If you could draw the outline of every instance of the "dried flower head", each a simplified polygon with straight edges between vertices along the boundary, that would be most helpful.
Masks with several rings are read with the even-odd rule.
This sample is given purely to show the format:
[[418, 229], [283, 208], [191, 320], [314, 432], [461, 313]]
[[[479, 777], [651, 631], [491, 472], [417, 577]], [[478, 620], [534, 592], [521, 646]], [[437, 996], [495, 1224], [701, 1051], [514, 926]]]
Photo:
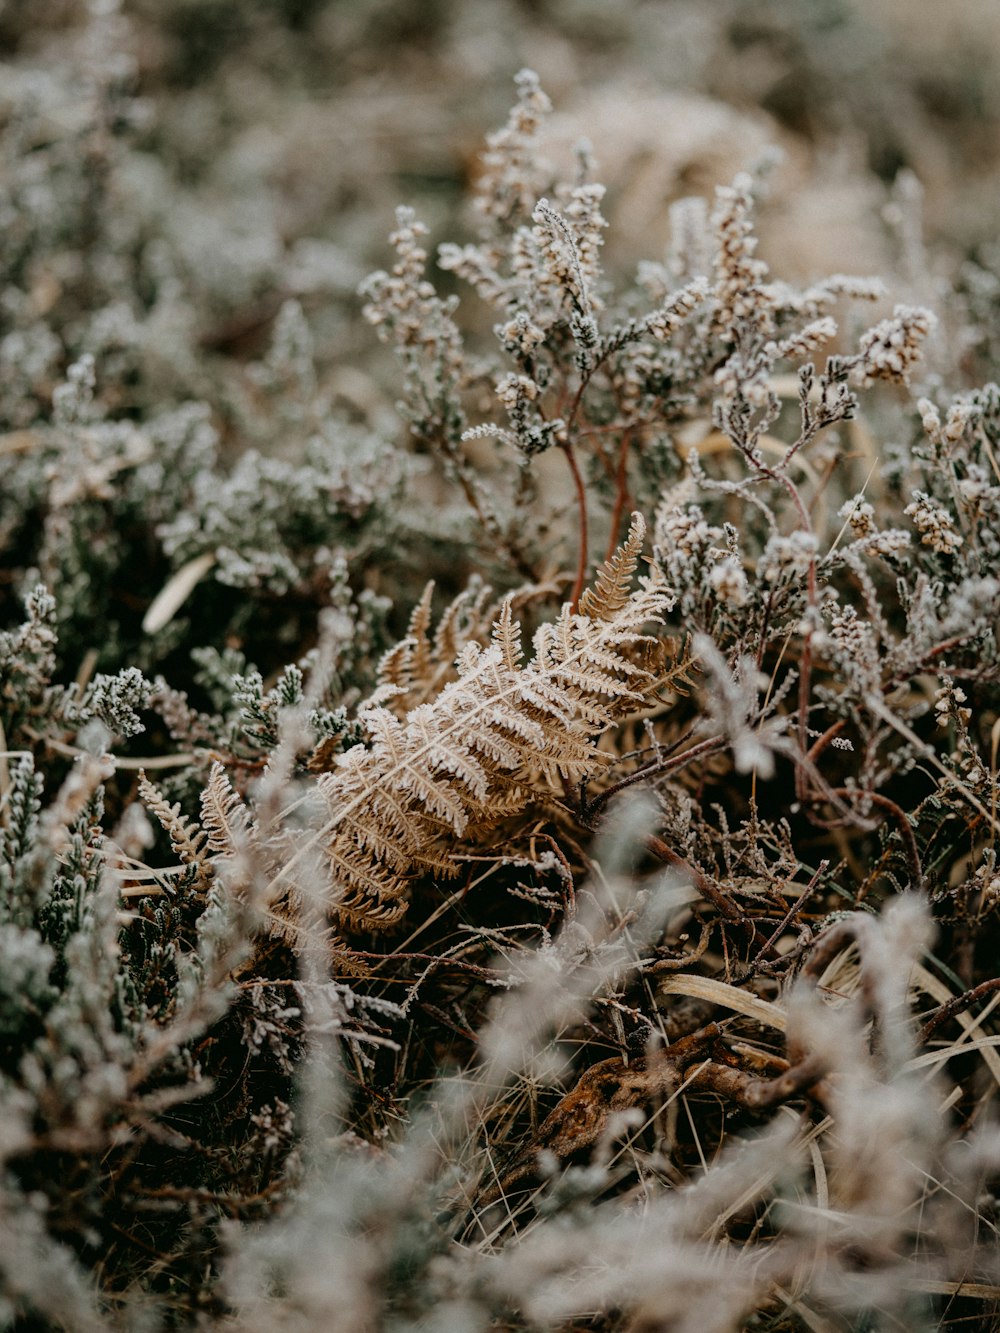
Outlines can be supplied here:
[[904, 514], [909, 517], [920, 534], [921, 543], [942, 554], [952, 555], [963, 545], [963, 538], [957, 530], [951, 516], [945, 508], [925, 492], [915, 489], [913, 502], [904, 509]]
[[904, 382], [923, 354], [923, 345], [937, 324], [936, 316], [924, 307], [897, 305], [891, 318], [885, 319], [864, 334], [860, 340], [859, 355], [853, 377], [862, 384], [869, 384], [875, 381]]

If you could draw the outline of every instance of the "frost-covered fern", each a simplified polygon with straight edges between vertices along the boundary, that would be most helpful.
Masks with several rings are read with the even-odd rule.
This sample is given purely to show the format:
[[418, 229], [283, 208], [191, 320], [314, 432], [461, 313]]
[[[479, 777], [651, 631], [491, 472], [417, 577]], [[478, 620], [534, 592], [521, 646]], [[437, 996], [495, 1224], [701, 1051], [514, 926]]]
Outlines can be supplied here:
[[335, 915], [354, 926], [393, 923], [405, 906], [406, 875], [416, 869], [450, 869], [444, 838], [461, 839], [526, 809], [539, 783], [582, 779], [610, 763], [611, 755], [597, 749], [596, 740], [619, 718], [650, 700], [657, 679], [630, 659], [627, 652], [670, 604], [670, 595], [656, 571], [642, 579], [636, 593], [629, 589], [646, 529], [637, 515], [627, 542], [576, 614], [567, 605], [558, 620], [537, 630], [531, 660], [522, 664], [521, 632], [506, 603], [485, 649], [470, 643], [458, 657], [458, 679], [444, 686], [437, 698], [410, 711], [402, 721], [375, 702], [361, 714], [373, 741], [370, 748], [357, 747], [340, 758], [336, 771], [319, 779], [319, 789], [330, 814], [322, 829], [333, 872]]

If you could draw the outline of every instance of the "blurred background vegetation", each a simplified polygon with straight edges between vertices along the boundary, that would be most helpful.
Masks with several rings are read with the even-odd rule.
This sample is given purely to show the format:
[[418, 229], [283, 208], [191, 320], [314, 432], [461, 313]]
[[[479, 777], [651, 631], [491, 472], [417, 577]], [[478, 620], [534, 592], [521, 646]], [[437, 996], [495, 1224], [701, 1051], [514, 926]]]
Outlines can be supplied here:
[[384, 262], [393, 206], [405, 200], [431, 224], [434, 238], [461, 235], [461, 201], [486, 130], [503, 121], [514, 71], [533, 66], [558, 109], [550, 134], [557, 157], [587, 129], [615, 223], [607, 263], [620, 272], [663, 249], [671, 200], [710, 189], [777, 146], [783, 155], [761, 223], [764, 257], [792, 282], [836, 269], [885, 273], [900, 267], [898, 180], [922, 191], [926, 238], [950, 280], [964, 264], [996, 303], [996, 292], [978, 273], [996, 267], [995, 199], [1000, 195], [1000, 11], [991, 0], [748, 0], [636, 0], [240, 0], [127, 0], [88, 47], [88, 12], [111, 8], [72, 0], [0, 0], [0, 47], [6, 67], [0, 113], [9, 122], [28, 74], [59, 79], [62, 97], [54, 115], [71, 121], [85, 97], [87, 62], [113, 62], [130, 98], [129, 161], [121, 186], [145, 202], [145, 245], [157, 237], [179, 255], [205, 354], [239, 358], [259, 354], [284, 295], [304, 297], [320, 357], [346, 401], [371, 408], [372, 336], [358, 328], [355, 285], [370, 267]]

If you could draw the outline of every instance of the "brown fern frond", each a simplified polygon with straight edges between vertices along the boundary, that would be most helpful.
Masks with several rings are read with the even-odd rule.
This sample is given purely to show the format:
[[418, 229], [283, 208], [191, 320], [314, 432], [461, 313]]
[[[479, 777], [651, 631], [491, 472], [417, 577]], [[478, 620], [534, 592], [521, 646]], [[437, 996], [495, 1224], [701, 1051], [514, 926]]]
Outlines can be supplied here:
[[[465, 839], [527, 809], [532, 801], [563, 780], [579, 780], [612, 762], [612, 756], [597, 747], [601, 734], [651, 699], [658, 679], [632, 658], [649, 640], [644, 631], [673, 601], [656, 567], [631, 588], [645, 527], [636, 515], [625, 544], [605, 566], [584, 613], [566, 605], [556, 621], [540, 626], [533, 639], [533, 657], [524, 663], [520, 630], [508, 600], [500, 608], [487, 646], [467, 641], [456, 656], [457, 678], [446, 683], [433, 698], [398, 716], [374, 699], [361, 715], [372, 737], [369, 748], [358, 746], [338, 757], [336, 769], [318, 779], [330, 816], [317, 837], [324, 837], [333, 886], [331, 916], [348, 931], [385, 928], [403, 915], [410, 878], [432, 870], [439, 874], [454, 870], [450, 849], [458, 838]], [[294, 857], [278, 879], [293, 874]], [[453, 627], [444, 638], [454, 646]]]
[[657, 685], [659, 694], [666, 691], [685, 698], [695, 686], [694, 674], [697, 669], [697, 659], [691, 649], [690, 636], [686, 636], [682, 639], [662, 639], [663, 656], [658, 667], [649, 667], [658, 678]]
[[142, 801], [154, 815], [168, 836], [172, 849], [183, 864], [198, 868], [196, 887], [203, 891], [208, 887], [214, 872], [208, 855], [206, 831], [183, 815], [179, 802], [171, 804], [157, 787], [147, 777], [145, 771], [140, 770], [138, 789]]
[[290, 892], [272, 907], [265, 910], [266, 934], [262, 936], [251, 959], [234, 975], [238, 976], [248, 971], [257, 971], [268, 952], [268, 942], [271, 948], [283, 947], [298, 955], [307, 947], [316, 947], [317, 943], [323, 946], [341, 976], [363, 977], [370, 974], [370, 967], [344, 940], [332, 926], [320, 927], [303, 924], [302, 904], [296, 894]]
[[201, 795], [202, 824], [209, 849], [214, 853], [232, 856], [255, 842], [255, 829], [248, 810], [242, 799], [233, 787], [221, 763], [214, 762], [209, 780]]
[[435, 583], [429, 582], [411, 615], [406, 637], [384, 654], [378, 665], [375, 694], [371, 702], [386, 703], [397, 716], [404, 717], [408, 711], [437, 693], [446, 681], [454, 676], [456, 657], [467, 642], [485, 634], [484, 607], [492, 592], [488, 586], [466, 588], [442, 612], [432, 643], [430, 635], [432, 596]]
[[406, 635], [414, 643], [411, 668], [412, 675], [418, 680], [424, 679], [431, 668], [431, 646], [428, 632], [431, 624], [432, 600], [435, 582], [431, 580], [427, 584], [420, 600], [412, 612]]
[[431, 610], [434, 582], [429, 581], [411, 615], [405, 638], [384, 654], [378, 664], [377, 687], [392, 687], [401, 693], [408, 693], [416, 683], [425, 682], [429, 678], [434, 665], [430, 640], [428, 635], [431, 619]]
[[[405, 638], [388, 650], [379, 662], [376, 695], [397, 717], [404, 718], [414, 707], [435, 697], [447, 682], [456, 678], [458, 658], [470, 643], [484, 644], [495, 631], [495, 623], [506, 614], [510, 622], [514, 611], [553, 595], [558, 590], [555, 584], [526, 583], [498, 601], [491, 601], [492, 589], [486, 585], [468, 587], [443, 610], [432, 638], [430, 632], [433, 583], [429, 583], [412, 613]], [[327, 771], [332, 767], [333, 747], [328, 747], [326, 755], [320, 755], [318, 746], [309, 766], [315, 771]]]
[[440, 665], [452, 665], [465, 645], [483, 634], [486, 629], [484, 613], [493, 590], [486, 584], [468, 588], [458, 595], [442, 614], [434, 638], [434, 659]]
[[630, 528], [625, 541], [601, 567], [596, 573], [594, 586], [585, 590], [581, 596], [579, 604], [580, 613], [593, 619], [610, 619], [626, 605], [630, 597], [632, 580], [636, 570], [646, 532], [645, 520], [637, 513], [632, 516]]

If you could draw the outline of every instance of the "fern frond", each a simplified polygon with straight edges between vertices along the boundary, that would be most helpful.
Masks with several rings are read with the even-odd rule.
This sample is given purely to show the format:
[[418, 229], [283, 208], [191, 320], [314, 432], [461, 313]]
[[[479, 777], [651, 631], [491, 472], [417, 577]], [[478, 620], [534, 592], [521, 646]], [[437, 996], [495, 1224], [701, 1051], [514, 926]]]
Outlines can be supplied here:
[[434, 638], [434, 658], [440, 665], [449, 665], [453, 663], [466, 643], [484, 632], [485, 612], [492, 590], [487, 584], [477, 587], [467, 588], [454, 599], [441, 616]]
[[233, 787], [221, 763], [214, 762], [209, 780], [201, 795], [202, 824], [210, 852], [232, 856], [255, 841], [255, 829], [248, 811], [242, 799]]
[[[410, 878], [427, 872], [452, 873], [451, 845], [526, 809], [551, 784], [582, 779], [613, 761], [598, 745], [601, 734], [651, 699], [658, 679], [631, 657], [650, 641], [643, 630], [673, 603], [656, 567], [631, 588], [645, 527], [636, 515], [625, 543], [598, 575], [598, 584], [578, 613], [566, 605], [555, 622], [541, 626], [534, 636], [532, 658], [524, 663], [521, 633], [509, 600], [500, 606], [487, 647], [467, 641], [456, 654], [457, 677], [443, 685], [434, 697], [399, 716], [376, 704], [362, 713], [372, 741], [338, 756], [336, 769], [318, 781], [330, 815], [322, 830], [332, 881], [331, 917], [348, 931], [385, 928], [403, 915]], [[439, 628], [435, 649], [456, 646], [454, 613], [443, 636]], [[425, 612], [419, 608], [410, 624], [423, 637]], [[408, 671], [413, 653], [397, 658], [398, 668]]]
[[[474, 585], [461, 592], [443, 611], [432, 639], [430, 634], [433, 581], [427, 586], [410, 616], [406, 637], [385, 653], [378, 664], [376, 697], [401, 718], [416, 706], [433, 698], [456, 674], [456, 665], [469, 647], [481, 647], [492, 636], [504, 633], [503, 626], [514, 624], [514, 610], [550, 596], [557, 590], [553, 584], [527, 584], [506, 595], [501, 601], [491, 603], [492, 589], [486, 585]], [[520, 660], [520, 641], [518, 632], [516, 649], [508, 642], [505, 652], [516, 651]], [[325, 771], [329, 765], [323, 763], [313, 765], [315, 771]]]
[[414, 646], [410, 668], [412, 676], [418, 680], [425, 679], [431, 668], [432, 655], [428, 632], [431, 624], [431, 612], [434, 581], [430, 580], [426, 586], [420, 601], [414, 609], [407, 630], [407, 637], [413, 642]]
[[434, 582], [429, 580], [419, 601], [411, 614], [406, 637], [383, 655], [378, 665], [376, 685], [380, 688], [391, 687], [400, 694], [408, 693], [416, 683], [422, 683], [429, 678], [434, 665], [428, 632], [431, 619], [431, 606], [434, 587]]
[[658, 641], [644, 665], [657, 677], [657, 688], [659, 693], [666, 691], [685, 698], [695, 686], [694, 673], [697, 669], [697, 659], [691, 650], [690, 637], [682, 639], [667, 639]]
[[504, 666], [509, 671], [517, 671], [523, 656], [523, 652], [519, 625], [513, 619], [512, 599], [508, 598], [504, 602], [493, 627], [492, 642], [500, 651]]
[[[340, 975], [365, 976], [371, 971], [331, 925], [317, 930], [316, 924], [303, 924], [303, 903], [297, 893], [288, 893], [275, 904], [263, 911], [266, 937], [273, 945], [283, 946], [294, 953], [301, 953], [306, 947], [315, 947], [317, 940], [327, 951]], [[263, 937], [250, 965], [253, 970], [259, 970], [262, 957], [265, 952]]]
[[645, 520], [636, 512], [632, 517], [630, 528], [625, 541], [599, 569], [595, 577], [595, 585], [582, 593], [579, 604], [580, 613], [593, 619], [609, 620], [624, 608], [630, 597], [632, 580], [636, 570], [646, 532]]
[[141, 799], [167, 833], [172, 849], [182, 863], [198, 868], [198, 875], [194, 886], [200, 891], [205, 891], [210, 884], [214, 871], [208, 856], [208, 837], [204, 829], [182, 814], [180, 803], [169, 803], [160, 790], [149, 780], [144, 771], [140, 771], [138, 789]]

